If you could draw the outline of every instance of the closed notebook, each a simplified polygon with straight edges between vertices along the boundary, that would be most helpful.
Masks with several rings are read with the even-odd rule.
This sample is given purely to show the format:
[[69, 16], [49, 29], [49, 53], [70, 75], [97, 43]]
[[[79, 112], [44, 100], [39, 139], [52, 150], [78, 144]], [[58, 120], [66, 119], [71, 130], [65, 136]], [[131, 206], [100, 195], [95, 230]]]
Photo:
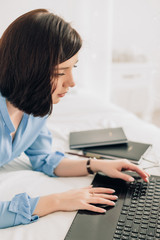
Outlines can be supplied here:
[[84, 131], [76, 132], [71, 132], [69, 137], [69, 141], [70, 149], [76, 149], [89, 147], [100, 146], [127, 143], [128, 141], [122, 128], [107, 128], [103, 129], [100, 129]]
[[100, 157], [109, 158], [110, 155], [111, 157], [115, 158], [123, 158], [128, 159], [133, 162], [138, 164], [141, 158], [141, 157], [145, 155], [146, 157], [147, 152], [151, 147], [153, 145], [138, 142], [134, 142], [130, 141], [128, 143], [119, 145], [105, 146], [95, 147], [91, 148], [87, 148], [83, 150], [84, 155], [85, 155], [89, 157], [93, 157], [93, 156], [98, 158]]

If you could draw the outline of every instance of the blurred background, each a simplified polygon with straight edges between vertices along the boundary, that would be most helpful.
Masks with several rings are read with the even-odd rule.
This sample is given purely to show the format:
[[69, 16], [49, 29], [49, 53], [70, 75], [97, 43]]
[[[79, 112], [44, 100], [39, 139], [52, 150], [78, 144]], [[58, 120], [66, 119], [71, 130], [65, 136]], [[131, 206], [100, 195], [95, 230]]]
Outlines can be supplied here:
[[106, 103], [111, 102], [127, 110], [132, 112], [144, 120], [155, 124], [160, 127], [160, 0], [65, 0], [6, 0], [4, 1], [0, 0], [1, 5], [0, 10], [0, 35], [15, 18], [24, 13], [33, 9], [40, 8], [45, 8], [59, 15], [69, 22], [78, 30], [82, 37], [83, 41], [83, 47], [80, 53], [78, 67], [75, 71], [75, 77], [76, 85], [71, 94], [81, 94], [79, 93], [92, 94], [97, 98], [101, 98]]

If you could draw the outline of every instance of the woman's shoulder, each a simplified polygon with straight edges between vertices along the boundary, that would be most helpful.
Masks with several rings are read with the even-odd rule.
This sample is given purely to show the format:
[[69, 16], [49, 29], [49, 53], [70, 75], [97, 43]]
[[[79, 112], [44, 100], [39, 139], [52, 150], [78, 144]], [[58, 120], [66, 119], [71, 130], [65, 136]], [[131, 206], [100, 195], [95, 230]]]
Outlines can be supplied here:
[[42, 126], [45, 125], [47, 119], [46, 115], [45, 117], [34, 117], [33, 115], [29, 115], [28, 120], [28, 124], [32, 126], [32, 129], [34, 127], [38, 128], [36, 127], [40, 128], [44, 127]]

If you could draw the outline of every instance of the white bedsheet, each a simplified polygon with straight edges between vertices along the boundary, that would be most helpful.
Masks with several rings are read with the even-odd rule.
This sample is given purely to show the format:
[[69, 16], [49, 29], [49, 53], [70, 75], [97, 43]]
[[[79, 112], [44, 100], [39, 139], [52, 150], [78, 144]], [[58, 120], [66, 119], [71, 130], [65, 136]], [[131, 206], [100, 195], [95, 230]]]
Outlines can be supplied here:
[[[105, 105], [98, 101], [94, 97], [79, 95], [75, 96], [66, 96], [59, 104], [55, 105], [52, 116], [48, 120], [48, 126], [53, 135], [53, 150], [59, 150], [64, 152], [69, 150], [68, 141], [69, 132], [72, 131], [86, 130], [98, 128], [111, 127], [117, 127], [122, 126], [129, 140], [145, 142], [153, 144], [153, 148], [152, 152], [156, 154], [156, 156], [160, 155], [159, 144], [160, 146], [160, 129], [139, 119], [132, 114], [122, 109], [111, 104]], [[87, 186], [91, 183], [93, 176], [70, 178], [52, 178], [47, 176], [42, 173], [32, 171], [29, 160], [22, 154], [19, 158], [5, 166], [0, 169], [0, 200], [5, 201], [9, 200], [16, 194], [26, 192], [31, 196], [39, 196], [55, 192], [60, 192], [75, 188]], [[0, 230], [0, 239], [3, 240], [48, 240], [52, 239], [57, 240], [63, 240], [67, 232], [76, 213], [77, 212], [58, 212], [44, 217], [40, 218], [38, 222], [32, 224], [19, 226]], [[158, 167], [148, 169], [148, 172], [158, 175], [160, 174], [160, 168]], [[149, 163], [142, 162], [142, 167]]]

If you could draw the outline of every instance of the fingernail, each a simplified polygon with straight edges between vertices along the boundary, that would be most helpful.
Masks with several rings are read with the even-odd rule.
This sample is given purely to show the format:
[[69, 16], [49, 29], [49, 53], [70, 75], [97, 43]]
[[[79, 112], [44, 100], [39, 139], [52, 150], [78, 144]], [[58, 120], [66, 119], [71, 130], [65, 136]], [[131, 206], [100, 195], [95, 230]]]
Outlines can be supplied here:
[[102, 213], [105, 213], [107, 211], [104, 209], [103, 208]]
[[118, 199], [118, 196], [115, 195], [116, 199]]
[[128, 182], [133, 182], [135, 179], [132, 177], [131, 176], [128, 180], [130, 181]]
[[111, 201], [112, 205], [115, 205], [115, 202]]
[[147, 176], [145, 179], [146, 182], [149, 182], [149, 178]]
[[116, 191], [112, 189], [111, 192], [114, 193]]

